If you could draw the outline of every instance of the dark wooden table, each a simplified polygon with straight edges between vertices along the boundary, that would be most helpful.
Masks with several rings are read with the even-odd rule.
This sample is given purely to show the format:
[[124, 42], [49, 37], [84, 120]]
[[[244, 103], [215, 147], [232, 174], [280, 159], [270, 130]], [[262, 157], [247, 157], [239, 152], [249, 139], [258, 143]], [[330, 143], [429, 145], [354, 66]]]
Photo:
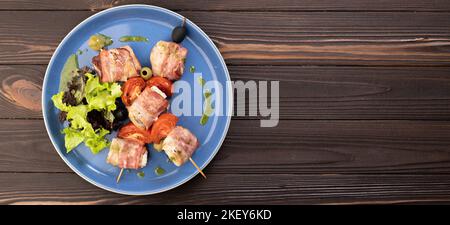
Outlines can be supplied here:
[[160, 194], [149, 196], [127, 196], [110, 193], [90, 184], [72, 172], [57, 155], [46, 133], [41, 112], [41, 87], [45, 69], [55, 48], [66, 34], [83, 19], [105, 8], [140, 1], [114, 1], [0, 0], [0, 172], [0, 204], [270, 204], [347, 204], [370, 203], [450, 203], [450, 2], [446, 0], [315, 0], [209, 1], [205, 0], [149, 1], [141, 2], [160, 6], [176, 11], [194, 21], [211, 37], [222, 53], [228, 66], [232, 80], [280, 80], [280, 124], [274, 128], [259, 128], [259, 117], [234, 117], [227, 137], [219, 153], [205, 171], [209, 175], [206, 181], [198, 176], [179, 188]]

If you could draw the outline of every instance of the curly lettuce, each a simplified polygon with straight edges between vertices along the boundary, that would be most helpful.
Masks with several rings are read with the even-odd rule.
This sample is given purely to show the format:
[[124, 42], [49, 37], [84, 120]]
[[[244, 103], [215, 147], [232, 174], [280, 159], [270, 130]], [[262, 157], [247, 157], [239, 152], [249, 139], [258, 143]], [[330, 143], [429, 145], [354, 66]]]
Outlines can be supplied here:
[[92, 124], [88, 122], [87, 115], [91, 110], [106, 111], [107, 119], [112, 122], [115, 119], [111, 112], [116, 109], [115, 99], [121, 96], [122, 92], [119, 84], [115, 83], [100, 83], [98, 77], [86, 72], [87, 81], [84, 90], [84, 97], [88, 103], [74, 106], [68, 105], [63, 102], [64, 95], [64, 91], [62, 91], [52, 97], [52, 100], [56, 108], [67, 113], [66, 119], [69, 121], [70, 125], [62, 130], [65, 135], [65, 146], [67, 153], [83, 142], [90, 149], [92, 153], [97, 154], [103, 149], [109, 146], [109, 143], [105, 136], [110, 132], [103, 128], [94, 130]]
[[[86, 94], [85, 97], [88, 104], [90, 110], [94, 109], [99, 111], [104, 110], [107, 112], [113, 112], [116, 108], [115, 99], [121, 96], [122, 92], [121, 87], [118, 83], [99, 83], [99, 77], [88, 73], [85, 73], [88, 79], [86, 83], [85, 90]], [[114, 119], [113, 117], [108, 119]]]

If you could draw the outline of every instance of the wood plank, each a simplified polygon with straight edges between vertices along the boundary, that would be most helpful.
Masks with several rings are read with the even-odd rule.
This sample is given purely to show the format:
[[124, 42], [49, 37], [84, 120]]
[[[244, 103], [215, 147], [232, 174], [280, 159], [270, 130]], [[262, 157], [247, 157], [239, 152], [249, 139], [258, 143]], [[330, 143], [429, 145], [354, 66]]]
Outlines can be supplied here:
[[[252, 80], [280, 80], [280, 119], [397, 119], [446, 120], [450, 119], [450, 78], [449, 74], [450, 68], [413, 68], [399, 67], [393, 68], [379, 67], [266, 67], [257, 67], [241, 66], [237, 67], [230, 67], [231, 80], [241, 80], [245, 81]], [[255, 106], [246, 100], [247, 105]]]
[[43, 120], [0, 120], [0, 133], [2, 137], [2, 145], [0, 153], [0, 166], [6, 169], [1, 171], [18, 171], [37, 172], [41, 171], [50, 172], [71, 172], [70, 168], [68, 168], [59, 156], [52, 145], [45, 129], [44, 122]]
[[0, 0], [0, 10], [99, 10], [115, 6], [129, 4], [149, 4], [167, 8], [173, 10], [203, 10], [208, 11], [219, 10], [234, 11], [239, 10], [254, 11], [258, 10], [271, 11], [334, 11], [338, 10], [343, 11], [450, 11], [450, 4], [445, 0], [422, 1], [420, 0], [344, 0], [337, 1], [333, 0], [323, 0], [319, 1], [313, 0], [284, 0], [272, 1], [268, 0], [248, 1], [232, 0], [222, 1], [200, 0], [173, 0], [169, 1], [159, 0], [122, 0], [118, 1], [110, 0], [98, 0], [100, 1], [84, 0], [75, 1], [67, 0], [43, 0], [39, 1], [25, 0]]
[[[259, 121], [233, 120], [226, 139], [221, 149], [211, 164], [204, 170], [208, 174], [227, 174], [231, 173], [244, 174], [281, 174], [285, 173], [298, 174], [366, 174], [372, 173], [395, 174], [425, 174], [450, 173], [450, 122], [428, 121], [281, 121], [278, 127], [272, 128], [259, 128]], [[0, 120], [0, 142], [3, 146], [0, 152], [0, 172], [71, 172], [54, 150], [47, 135], [42, 120]]]
[[[215, 42], [229, 65], [338, 65], [381, 66], [385, 65], [406, 66], [450, 66], [450, 13], [439, 13], [427, 12], [417, 13], [407, 12], [403, 13], [393, 12], [232, 12], [203, 12], [181, 11], [181, 13], [199, 25]], [[0, 64], [47, 64], [56, 46], [71, 28], [93, 13], [88, 11], [53, 11], [49, 12], [35, 11], [23, 13], [19, 11], [5, 11], [0, 14], [0, 48], [4, 51], [0, 52]]]
[[335, 175], [331, 174], [309, 175], [275, 174], [277, 175], [225, 174], [209, 177], [206, 181], [200, 177], [196, 177], [182, 186], [170, 191], [155, 195], [147, 196], [127, 196], [110, 193], [93, 186], [74, 174], [16, 173], [18, 174], [2, 173], [0, 177], [0, 204], [344, 204], [431, 203], [450, 203], [450, 175]]
[[0, 81], [2, 85], [0, 91], [0, 118], [42, 118], [41, 101], [43, 79], [45, 74], [45, 66], [31, 66], [23, 65], [21, 66], [0, 66]]
[[[450, 68], [421, 68], [401, 67], [397, 68], [363, 67], [313, 67], [281, 66], [270, 67], [242, 66], [230, 66], [229, 68], [232, 80], [250, 81], [280, 80], [280, 119], [399, 119], [450, 120]], [[46, 66], [34, 65], [1, 65], [0, 70], [0, 81], [2, 85], [0, 92], [0, 118], [42, 118], [41, 107], [41, 86]], [[236, 119], [257, 119], [262, 117], [236, 117]], [[248, 107], [248, 98], [246, 102]]]

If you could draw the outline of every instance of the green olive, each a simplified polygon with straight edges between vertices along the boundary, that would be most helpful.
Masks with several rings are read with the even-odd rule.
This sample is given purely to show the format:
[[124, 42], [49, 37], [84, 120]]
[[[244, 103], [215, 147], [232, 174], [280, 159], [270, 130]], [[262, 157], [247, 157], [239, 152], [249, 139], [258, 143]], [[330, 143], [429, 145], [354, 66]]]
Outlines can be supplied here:
[[152, 70], [148, 67], [143, 67], [140, 72], [141, 77], [145, 80], [147, 80], [151, 78], [152, 76]]

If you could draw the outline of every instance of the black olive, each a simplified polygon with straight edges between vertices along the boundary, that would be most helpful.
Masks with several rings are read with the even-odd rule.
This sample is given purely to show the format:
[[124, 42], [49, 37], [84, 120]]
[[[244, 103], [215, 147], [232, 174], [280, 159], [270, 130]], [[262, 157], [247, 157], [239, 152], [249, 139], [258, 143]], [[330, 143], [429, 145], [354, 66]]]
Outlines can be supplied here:
[[127, 119], [128, 115], [127, 109], [125, 108], [117, 108], [114, 112], [113, 110], [114, 120], [115, 121], [121, 121]]
[[117, 130], [121, 128], [124, 123], [123, 121], [118, 121], [114, 120], [112, 125], [112, 129], [116, 131]]
[[186, 35], [186, 27], [184, 26], [178, 26], [174, 28], [172, 32], [172, 38], [173, 42], [178, 43], [182, 42], [184, 39]]
[[122, 110], [120, 111], [128, 112], [125, 110], [127, 110], [126, 106], [123, 104], [121, 100], [120, 101], [116, 101], [116, 110], [114, 111]]
[[119, 108], [124, 109], [122, 108], [126, 109], [126, 107], [122, 101], [121, 98], [116, 98], [115, 103], [117, 108]]
[[120, 98], [117, 98], [115, 102], [116, 106], [116, 110], [113, 111], [114, 118], [114, 122], [118, 121], [122, 121], [128, 118], [128, 112], [126, 107], [123, 103]]

